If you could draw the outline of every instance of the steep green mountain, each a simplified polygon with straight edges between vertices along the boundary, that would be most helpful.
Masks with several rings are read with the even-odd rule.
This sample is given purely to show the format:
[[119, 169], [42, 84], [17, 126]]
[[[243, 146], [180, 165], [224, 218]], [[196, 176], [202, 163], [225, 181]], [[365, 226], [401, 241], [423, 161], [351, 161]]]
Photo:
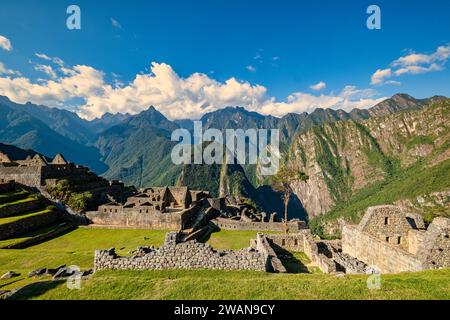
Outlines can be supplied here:
[[8, 144], [12, 144], [23, 149], [32, 149], [53, 158], [57, 153], [63, 153], [66, 158], [70, 161], [88, 166], [97, 172], [101, 172], [105, 171], [106, 167], [99, 159], [100, 155], [94, 147], [88, 147], [70, 139], [60, 134], [53, 130], [43, 122], [24, 111], [13, 109], [4, 104], [0, 103], [0, 142]]
[[294, 139], [289, 154], [289, 163], [307, 174], [310, 179], [306, 182], [297, 182], [292, 185], [303, 205], [316, 228], [328, 233], [336, 233], [338, 222], [346, 220], [356, 221], [366, 206], [399, 200], [403, 197], [414, 197], [431, 192], [437, 192], [450, 187], [450, 182], [447, 163], [450, 158], [450, 100], [439, 97], [427, 100], [428, 106], [408, 103], [408, 107], [402, 109], [410, 112], [394, 111], [390, 102], [383, 104], [391, 107], [382, 112], [396, 112], [387, 116], [375, 117], [359, 122], [352, 120], [327, 123], [321, 126], [314, 127]]
[[33, 103], [19, 104], [12, 102], [7, 97], [0, 96], [0, 104], [8, 107], [13, 110], [26, 113], [32, 117], [39, 120], [45, 124], [51, 129], [63, 136], [69, 139], [85, 145], [91, 142], [95, 139], [94, 131], [91, 128], [89, 121], [80, 118], [76, 113], [61, 109], [55, 108], [50, 108], [45, 106], [32, 104]]
[[107, 112], [100, 117], [88, 122], [88, 126], [91, 131], [97, 134], [98, 134], [116, 125], [117, 125], [131, 116], [131, 115], [127, 113], [125, 114], [118, 113], [114, 114]]
[[171, 150], [176, 143], [171, 141], [171, 132], [179, 127], [167, 119], [152, 106], [149, 109], [135, 116], [130, 117], [100, 134], [96, 143], [101, 155], [101, 160], [109, 166], [109, 170], [105, 172], [104, 177], [111, 179], [119, 179], [129, 184], [133, 184], [137, 186], [162, 185], [173, 185], [176, 181], [179, 172], [181, 168], [173, 164], [171, 160]]

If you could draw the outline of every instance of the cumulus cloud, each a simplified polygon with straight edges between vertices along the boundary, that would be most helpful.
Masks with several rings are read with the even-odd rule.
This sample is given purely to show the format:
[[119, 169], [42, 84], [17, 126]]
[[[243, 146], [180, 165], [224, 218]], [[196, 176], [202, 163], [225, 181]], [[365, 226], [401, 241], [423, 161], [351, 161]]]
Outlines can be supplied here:
[[118, 112], [136, 114], [152, 105], [170, 119], [199, 118], [204, 114], [229, 106], [243, 106], [252, 111], [279, 116], [292, 112], [310, 112], [319, 107], [324, 108], [343, 109], [348, 111], [354, 108], [369, 108], [385, 98], [377, 98], [377, 91], [369, 89], [359, 89], [353, 86], [347, 86], [338, 94], [316, 95], [299, 92], [292, 93], [285, 101], [278, 101], [273, 97], [268, 96], [266, 87], [233, 78], [220, 82], [205, 74], [195, 73], [187, 77], [180, 77], [169, 64], [152, 62], [149, 73], [138, 73], [130, 83], [108, 83], [103, 72], [90, 66], [82, 65], [49, 68], [37, 67], [48, 74], [51, 78], [35, 82], [22, 76], [10, 77], [0, 77], [0, 93], [19, 103], [31, 102], [61, 108], [75, 99], [83, 101], [78, 106], [78, 115], [88, 119], [98, 117], [107, 112], [114, 113]]
[[273, 97], [269, 101], [265, 101], [258, 111], [264, 114], [269, 114], [277, 116], [282, 116], [288, 113], [292, 113], [311, 112], [318, 108], [343, 109], [341, 110], [350, 111], [355, 108], [362, 109], [367, 109], [386, 99], [386, 97], [378, 97], [378, 93], [374, 90], [370, 89], [359, 89], [354, 86], [347, 86], [338, 94], [322, 94], [318, 96], [311, 94], [298, 92], [292, 94], [288, 97], [287, 102], [276, 102]]
[[310, 89], [317, 91], [320, 91], [326, 88], [326, 83], [322, 81], [321, 81], [318, 83], [310, 86]]
[[440, 71], [444, 70], [446, 61], [450, 58], [450, 45], [438, 47], [434, 53], [430, 54], [417, 53], [413, 52], [410, 53], [397, 59], [390, 64], [391, 68], [383, 69], [378, 69], [372, 76], [371, 83], [375, 85], [388, 84], [399, 84], [399, 81], [390, 80], [386, 80], [395, 77], [407, 74], [416, 75], [436, 71]]
[[13, 48], [9, 39], [1, 35], [0, 36], [0, 48], [1, 48], [7, 51], [11, 51]]
[[385, 82], [385, 79], [390, 78], [392, 75], [392, 70], [389, 68], [385, 69], [379, 69], [372, 75], [371, 79], [371, 83], [375, 85], [381, 84]]
[[256, 72], [257, 70], [254, 66], [250, 65], [246, 66], [246, 69], [250, 72]]

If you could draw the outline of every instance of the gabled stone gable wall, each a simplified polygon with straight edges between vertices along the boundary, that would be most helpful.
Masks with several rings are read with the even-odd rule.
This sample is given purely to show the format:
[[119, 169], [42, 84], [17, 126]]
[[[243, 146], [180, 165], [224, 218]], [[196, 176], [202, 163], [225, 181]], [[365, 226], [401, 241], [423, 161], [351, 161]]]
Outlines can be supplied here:
[[421, 261], [414, 255], [407, 252], [400, 247], [382, 240], [367, 233], [361, 231], [355, 226], [344, 226], [342, 230], [342, 248], [343, 252], [364, 262], [370, 266], [376, 267], [381, 273], [396, 273], [410, 271], [419, 271], [423, 269]]

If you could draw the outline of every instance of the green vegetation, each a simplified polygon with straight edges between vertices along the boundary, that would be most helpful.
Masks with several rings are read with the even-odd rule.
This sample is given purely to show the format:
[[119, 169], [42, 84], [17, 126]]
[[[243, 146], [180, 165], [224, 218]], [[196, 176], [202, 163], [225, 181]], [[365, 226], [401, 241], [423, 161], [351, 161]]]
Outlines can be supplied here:
[[24, 199], [19, 200], [12, 202], [1, 204], [0, 203], [0, 208], [4, 208], [10, 206], [25, 203], [34, 201], [39, 198], [38, 197], [37, 195], [32, 195]]
[[259, 272], [198, 270], [194, 271], [168, 270], [170, 271], [104, 271], [96, 273], [90, 280], [82, 281], [80, 290], [71, 290], [67, 289], [65, 282], [42, 281], [31, 285], [14, 298], [21, 299], [173, 299], [280, 299], [366, 299], [370, 300], [383, 299], [450, 299], [450, 270], [430, 271], [415, 273], [407, 273], [396, 275], [382, 275], [381, 290], [368, 290], [367, 285], [367, 275], [347, 276], [340, 278], [324, 274], [272, 274]]
[[67, 204], [73, 209], [78, 212], [82, 212], [86, 211], [86, 210], [93, 199], [93, 195], [89, 192], [86, 192], [82, 193], [71, 193], [68, 199]]
[[11, 192], [0, 194], [0, 203], [4, 203], [4, 201], [3, 200], [17, 196], [26, 195], [28, 194], [28, 191], [24, 190], [16, 190]]
[[[382, 275], [382, 290], [369, 290], [366, 283], [367, 275], [339, 277], [318, 273], [316, 269], [308, 268], [313, 274], [273, 274], [260, 272], [240, 271], [186, 270], [143, 271], [98, 271], [91, 279], [82, 281], [80, 290], [68, 290], [65, 281], [53, 281], [49, 278], [27, 278], [27, 273], [36, 268], [45, 267], [55, 267], [62, 264], [79, 266], [83, 269], [92, 268], [94, 249], [115, 247], [120, 255], [126, 254], [138, 246], [147, 245], [160, 246], [163, 242], [166, 231], [122, 229], [79, 228], [73, 231], [47, 242], [23, 250], [0, 250], [0, 275], [11, 270], [21, 273], [19, 277], [7, 280], [0, 280], [0, 290], [6, 290], [26, 286], [12, 298], [19, 299], [450, 299], [450, 270], [431, 271], [393, 275]], [[236, 249], [248, 246], [250, 239], [255, 237], [257, 231], [222, 231], [211, 235], [210, 244], [223, 249]], [[284, 261], [291, 271], [299, 266], [293, 262], [299, 261], [306, 267], [309, 263], [308, 257], [301, 253], [294, 253], [291, 258]]]
[[15, 222], [22, 219], [40, 215], [43, 215], [48, 213], [52, 211], [52, 210], [45, 209], [43, 210], [42, 210], [25, 214], [22, 214], [8, 217], [0, 219], [0, 225], [10, 223]]
[[208, 242], [213, 248], [222, 250], [229, 249], [240, 249], [244, 248], [249, 247], [251, 239], [256, 239], [256, 234], [257, 236], [258, 231], [242, 231], [224, 230], [219, 231], [221, 232], [216, 232], [212, 233], [208, 241]]

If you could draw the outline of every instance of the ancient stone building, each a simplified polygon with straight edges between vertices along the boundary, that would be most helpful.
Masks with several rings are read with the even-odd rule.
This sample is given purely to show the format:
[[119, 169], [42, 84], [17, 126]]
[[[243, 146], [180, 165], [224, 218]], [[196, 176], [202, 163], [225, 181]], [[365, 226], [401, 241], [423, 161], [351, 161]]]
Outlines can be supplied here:
[[421, 216], [403, 211], [400, 207], [389, 205], [368, 208], [359, 225], [347, 225], [342, 228], [342, 252], [374, 267], [384, 273], [396, 273], [406, 271], [416, 271], [446, 267], [450, 267], [450, 219], [438, 217], [426, 228]]
[[34, 188], [41, 189], [41, 187], [52, 187], [62, 180], [67, 180], [71, 185], [71, 192], [91, 192], [96, 199], [107, 199], [107, 194], [119, 199], [124, 189], [124, 184], [118, 181], [109, 181], [96, 175], [86, 167], [69, 162], [59, 153], [51, 160], [39, 154], [33, 156], [29, 156], [25, 159], [17, 159], [11, 160], [11, 157], [4, 153], [0, 152], [0, 179], [7, 181], [12, 180], [23, 185]]
[[142, 227], [158, 229], [170, 229], [174, 230], [185, 229], [188, 223], [192, 221], [200, 210], [200, 206], [197, 204], [199, 200], [207, 196], [206, 192], [191, 191], [186, 187], [154, 187], [141, 190], [141, 192], [128, 198], [125, 204], [121, 204], [113, 202], [100, 206], [97, 211], [86, 213], [87, 217], [95, 224], [104, 225], [112, 225]]

